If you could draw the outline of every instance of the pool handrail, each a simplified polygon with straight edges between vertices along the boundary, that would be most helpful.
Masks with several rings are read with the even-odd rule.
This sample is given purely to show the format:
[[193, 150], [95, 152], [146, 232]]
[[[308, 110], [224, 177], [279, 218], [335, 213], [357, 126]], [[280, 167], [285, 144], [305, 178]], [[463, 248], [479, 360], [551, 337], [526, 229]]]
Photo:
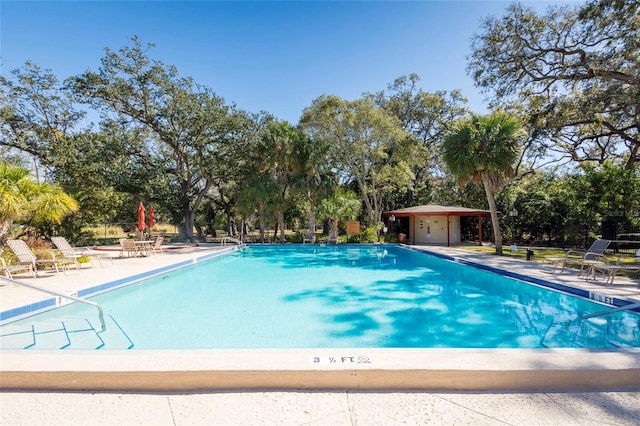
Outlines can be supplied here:
[[621, 311], [635, 309], [640, 307], [640, 302], [635, 302], [637, 303], [632, 303], [615, 308], [607, 310], [594, 313], [581, 316], [579, 320], [592, 318], [602, 316]]
[[221, 241], [221, 245], [224, 247], [226, 246], [227, 242], [233, 242], [239, 245], [243, 245], [244, 243], [240, 240], [233, 237], [227, 236], [225, 237], [223, 237]]
[[87, 304], [93, 306], [98, 309], [99, 320], [101, 325], [101, 332], [106, 331], [106, 326], [104, 318], [104, 312], [102, 307], [97, 303], [59, 292], [41, 287], [36, 285], [20, 281], [4, 276], [0, 276], [0, 279], [3, 279], [15, 285], [19, 285], [52, 295], [71, 300], [78, 302]]

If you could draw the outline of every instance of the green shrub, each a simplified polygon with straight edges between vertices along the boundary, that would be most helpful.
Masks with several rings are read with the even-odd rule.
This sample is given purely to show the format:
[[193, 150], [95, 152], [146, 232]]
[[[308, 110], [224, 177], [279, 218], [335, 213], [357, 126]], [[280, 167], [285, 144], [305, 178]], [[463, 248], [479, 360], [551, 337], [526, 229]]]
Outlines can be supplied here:
[[392, 244], [394, 243], [398, 243], [398, 234], [394, 233], [386, 233], [388, 234], [384, 234], [383, 239], [384, 242]]
[[365, 227], [361, 232], [359, 235], [359, 242], [364, 243], [374, 243], [378, 242], [378, 238], [377, 234], [376, 227]]
[[286, 234], [285, 237], [286, 242], [291, 243], [303, 243], [304, 235], [304, 234], [299, 231], [295, 231], [297, 232], [290, 234]]

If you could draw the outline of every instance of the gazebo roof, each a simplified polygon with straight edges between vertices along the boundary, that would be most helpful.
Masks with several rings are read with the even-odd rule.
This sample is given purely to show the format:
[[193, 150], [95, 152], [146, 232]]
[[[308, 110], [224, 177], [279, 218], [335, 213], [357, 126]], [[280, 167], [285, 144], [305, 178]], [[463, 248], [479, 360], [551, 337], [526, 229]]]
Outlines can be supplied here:
[[427, 205], [415, 206], [406, 208], [389, 211], [384, 213], [384, 216], [388, 216], [392, 215], [401, 216], [432, 215], [439, 215], [472, 216], [490, 216], [490, 211], [488, 210], [474, 209], [456, 206], [445, 206], [433, 204], [429, 204]]

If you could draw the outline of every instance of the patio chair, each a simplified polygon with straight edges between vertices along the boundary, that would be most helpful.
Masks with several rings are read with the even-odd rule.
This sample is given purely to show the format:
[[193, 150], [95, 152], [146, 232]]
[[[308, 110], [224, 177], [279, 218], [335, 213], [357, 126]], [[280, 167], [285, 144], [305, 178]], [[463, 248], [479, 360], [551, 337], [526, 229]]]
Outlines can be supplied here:
[[[594, 264], [592, 267], [593, 270], [591, 275], [595, 277], [596, 272], [601, 272], [605, 279], [605, 286], [614, 286], [614, 281], [616, 276], [619, 271], [624, 271], [635, 272], [640, 271], [640, 260], [635, 264], [622, 264], [621, 261], [622, 257], [620, 255], [614, 263], [606, 262], [602, 264]], [[630, 285], [634, 285], [640, 289], [640, 281], [639, 279], [636, 285], [631, 281]], [[628, 285], [626, 284], [620, 284], [623, 285]]]
[[58, 236], [56, 237], [50, 237], [53, 244], [65, 259], [75, 259], [77, 262], [80, 257], [88, 257], [93, 267], [93, 261], [97, 260], [101, 267], [104, 267], [102, 260], [108, 260], [113, 266], [113, 261], [108, 254], [99, 253], [87, 247], [75, 248], [69, 244], [65, 237]]
[[337, 244], [338, 244], [338, 237], [336, 232], [330, 231], [329, 235], [326, 240], [327, 244], [332, 244], [330, 243]]
[[14, 254], [17, 257], [20, 264], [26, 265], [30, 264], [35, 272], [37, 277], [37, 265], [49, 265], [53, 267], [57, 273], [61, 270], [64, 272], [73, 264], [79, 270], [79, 263], [74, 259], [57, 258], [53, 252], [49, 252], [51, 258], [43, 259], [38, 259], [31, 249], [28, 246], [24, 240], [8, 240], [6, 243], [9, 248]]
[[147, 252], [152, 255], [154, 255], [158, 252], [162, 254], [164, 254], [164, 249], [163, 251], [162, 245], [164, 241], [164, 237], [162, 235], [158, 235], [160, 236], [157, 236], [153, 244], [148, 246]]
[[606, 261], [599, 256], [603, 256], [605, 251], [610, 244], [610, 240], [600, 239], [596, 239], [586, 252], [587, 253], [573, 250], [567, 250], [564, 256], [560, 257], [549, 257], [544, 259], [540, 264], [540, 269], [542, 269], [544, 265], [553, 265], [553, 269], [552, 272], [555, 272], [558, 267], [561, 267], [560, 271], [563, 271], [567, 263], [579, 263], [581, 271], [579, 275], [581, 275], [586, 266]]
[[0, 256], [0, 274], [2, 274], [8, 278], [15, 279], [14, 275], [23, 275], [28, 274], [35, 279], [36, 275], [32, 264], [7, 264], [4, 259]]
[[588, 257], [585, 255], [580, 261], [578, 277], [582, 277], [583, 276], [587, 279], [592, 278], [590, 279], [596, 280], [597, 271], [598, 272], [602, 273], [605, 278], [608, 274], [608, 269], [611, 264], [607, 256], [603, 254], [589, 253]]
[[127, 253], [127, 257], [136, 256], [140, 253], [139, 248], [135, 243], [134, 239], [123, 238], [119, 240], [121, 248], [120, 253], [120, 257], [124, 257], [124, 254]]

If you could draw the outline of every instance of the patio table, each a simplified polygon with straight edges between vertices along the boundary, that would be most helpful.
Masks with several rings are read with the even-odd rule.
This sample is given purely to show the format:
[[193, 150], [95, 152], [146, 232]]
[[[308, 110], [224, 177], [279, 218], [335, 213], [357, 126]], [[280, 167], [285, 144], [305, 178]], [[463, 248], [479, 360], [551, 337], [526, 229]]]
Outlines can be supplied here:
[[151, 249], [152, 246], [155, 241], [153, 240], [134, 240], [134, 245], [135, 245], [138, 252], [148, 254]]

